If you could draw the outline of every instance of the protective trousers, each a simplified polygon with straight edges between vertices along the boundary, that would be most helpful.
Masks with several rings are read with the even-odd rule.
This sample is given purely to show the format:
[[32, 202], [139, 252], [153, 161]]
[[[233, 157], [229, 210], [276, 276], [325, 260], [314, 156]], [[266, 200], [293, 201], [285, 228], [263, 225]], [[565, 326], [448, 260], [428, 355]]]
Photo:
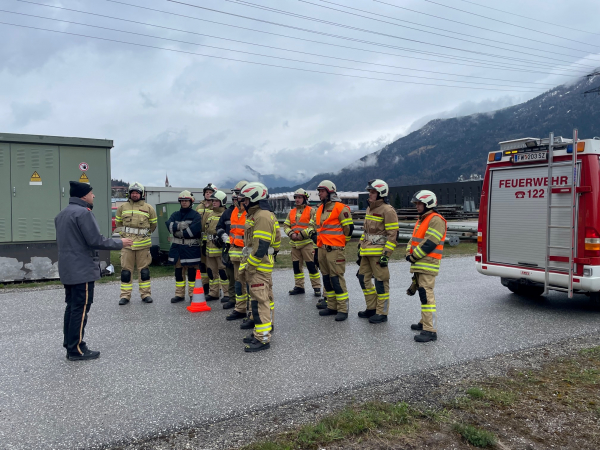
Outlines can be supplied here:
[[149, 248], [134, 250], [130, 248], [123, 248], [121, 251], [121, 287], [120, 298], [130, 299], [133, 287], [132, 276], [135, 266], [139, 271], [139, 292], [142, 299], [151, 296], [150, 272], [148, 268], [152, 261], [152, 259]]
[[63, 346], [66, 348], [69, 355], [83, 355], [86, 345], [83, 338], [89, 310], [93, 301], [94, 287], [94, 282], [89, 282], [73, 285], [65, 285], [65, 295], [66, 309], [65, 307], [63, 334], [64, 332]]
[[190, 300], [192, 299], [195, 286], [196, 276], [197, 272], [200, 268], [199, 265], [187, 266], [182, 266], [179, 259], [175, 266], [175, 279], [176, 283], [175, 296], [185, 298], [186, 275], [188, 282], [188, 291]]
[[246, 269], [246, 275], [250, 292], [251, 299], [250, 304], [252, 313], [251, 317], [255, 324], [254, 332], [253, 333], [255, 338], [264, 343], [270, 342], [272, 326], [273, 322], [274, 306], [272, 291], [272, 274], [253, 270], [249, 274]]
[[220, 298], [221, 280], [228, 282], [224, 264], [223, 263], [220, 255], [215, 257], [207, 256], [207, 272], [209, 272], [210, 282], [210, 289], [209, 294], [210, 296]]
[[292, 246], [291, 252], [293, 267], [295, 282], [295, 287], [304, 289], [305, 276], [303, 270], [303, 264], [306, 263], [312, 288], [315, 289], [320, 289], [321, 286], [320, 281], [320, 274], [314, 262], [314, 248], [312, 243], [308, 245], [306, 245], [299, 249]]
[[421, 304], [421, 320], [418, 322], [423, 324], [423, 330], [427, 331], [436, 332], [437, 319], [436, 306], [434, 294], [435, 279], [435, 275], [420, 273], [414, 273], [415, 281], [416, 279], [417, 291]]
[[[371, 310], [376, 309], [376, 314], [383, 315], [387, 315], [389, 308], [389, 282], [390, 276], [388, 267], [380, 267], [379, 262], [380, 256], [362, 256], [358, 276], [359, 281], [365, 297], [366, 305], [366, 310]], [[375, 286], [373, 286], [372, 278], [375, 277]]]
[[238, 313], [246, 314], [248, 309], [247, 306], [249, 296], [247, 292], [246, 270], [240, 271], [240, 261], [232, 261], [234, 267], [235, 289], [235, 300], [236, 302], [235, 307], [235, 311], [240, 312]]
[[333, 249], [328, 252], [325, 247], [321, 247], [318, 253], [319, 266], [323, 277], [323, 284], [326, 292], [327, 304], [328, 309], [336, 310], [343, 313], [348, 313], [349, 301], [349, 297], [344, 276], [345, 270], [345, 260], [344, 249]]
[[235, 278], [234, 267], [231, 261], [225, 268], [226, 273], [228, 282], [227, 283], [227, 290], [223, 290], [224, 294], [229, 297], [230, 301], [234, 302], [236, 297], [235, 284]]

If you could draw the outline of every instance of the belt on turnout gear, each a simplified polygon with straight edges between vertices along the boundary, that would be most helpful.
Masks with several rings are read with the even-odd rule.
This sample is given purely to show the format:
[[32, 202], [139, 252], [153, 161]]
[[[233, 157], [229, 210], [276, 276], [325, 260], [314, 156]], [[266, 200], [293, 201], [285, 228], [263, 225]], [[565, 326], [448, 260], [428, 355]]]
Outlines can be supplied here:
[[363, 233], [364, 239], [364, 241], [376, 245], [385, 245], [388, 239], [387, 235], [379, 235]]
[[146, 228], [145, 228], [144, 228], [122, 227], [121, 230], [115, 230], [116, 232], [120, 231], [127, 234], [146, 235], [148, 234], [150, 230]]
[[[253, 247], [243, 247], [242, 252], [242, 256], [244, 257], [248, 257], [252, 253]], [[274, 249], [271, 247], [269, 247], [268, 251], [268, 255], [273, 255], [274, 253]]]
[[198, 241], [198, 239], [183, 239], [172, 237], [171, 242], [176, 244], [192, 246], [198, 246], [200, 245]]

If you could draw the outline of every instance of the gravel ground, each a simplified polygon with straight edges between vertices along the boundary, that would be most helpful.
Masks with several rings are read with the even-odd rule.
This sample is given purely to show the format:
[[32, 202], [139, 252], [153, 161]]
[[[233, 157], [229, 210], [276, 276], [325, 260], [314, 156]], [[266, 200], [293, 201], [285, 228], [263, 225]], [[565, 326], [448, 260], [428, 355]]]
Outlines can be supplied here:
[[[530, 300], [510, 293], [498, 279], [476, 274], [472, 257], [445, 259], [436, 286], [439, 320], [439, 339], [436, 343], [416, 344], [408, 325], [419, 318], [419, 299], [403, 295], [410, 280], [407, 263], [392, 264], [390, 321], [375, 326], [355, 316], [365, 305], [355, 274], [356, 265], [348, 265], [347, 278], [350, 295], [350, 319], [338, 324], [329, 317], [319, 317], [312, 295], [289, 297], [286, 291], [293, 286], [292, 270], [275, 271], [276, 327], [270, 351], [245, 355], [241, 339], [246, 333], [238, 325], [224, 320], [226, 313], [218, 302], [211, 302], [213, 312], [190, 315], [183, 304], [169, 304], [175, 282], [167, 277], [152, 281], [154, 303], [146, 306], [135, 293], [130, 305], [118, 307], [119, 284], [98, 284], [85, 339], [92, 348], [103, 352], [99, 360], [81, 363], [67, 362], [61, 344], [64, 303], [62, 289], [0, 291], [0, 360], [0, 447], [11, 449], [48, 448], [88, 448], [111, 447], [186, 430], [176, 438], [202, 439], [179, 443], [180, 448], [226, 448], [260, 430], [275, 430], [329, 412], [366, 388], [363, 398], [388, 392], [414, 392], [415, 399], [425, 394], [436, 380], [435, 371], [447, 366], [462, 370], [462, 365], [476, 361], [600, 332], [600, 311], [592, 307], [584, 295], [569, 301], [564, 294], [554, 293], [541, 300]], [[167, 440], [156, 438], [151, 445], [160, 445]]]

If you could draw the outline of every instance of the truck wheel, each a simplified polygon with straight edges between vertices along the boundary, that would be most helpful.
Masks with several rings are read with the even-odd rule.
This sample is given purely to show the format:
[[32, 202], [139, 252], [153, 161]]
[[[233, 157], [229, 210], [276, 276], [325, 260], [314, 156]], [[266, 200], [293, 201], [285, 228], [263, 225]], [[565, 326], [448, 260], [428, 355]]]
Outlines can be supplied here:
[[530, 297], [539, 297], [543, 294], [544, 290], [544, 288], [540, 286], [526, 286], [523, 290], [523, 294]]
[[590, 301], [593, 305], [598, 306], [600, 306], [600, 292], [593, 292], [591, 293], [590, 294]]

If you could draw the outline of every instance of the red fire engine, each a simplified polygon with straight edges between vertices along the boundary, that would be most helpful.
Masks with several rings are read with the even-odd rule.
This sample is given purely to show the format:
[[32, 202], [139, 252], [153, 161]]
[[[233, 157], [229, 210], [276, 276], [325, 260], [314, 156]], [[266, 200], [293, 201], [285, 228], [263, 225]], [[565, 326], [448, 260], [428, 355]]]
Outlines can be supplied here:
[[500, 142], [500, 150], [489, 154], [482, 192], [479, 217], [476, 268], [481, 274], [500, 277], [502, 284], [515, 293], [537, 296], [555, 290], [567, 292], [570, 298], [576, 293], [585, 293], [598, 302], [600, 298], [600, 138], [578, 140], [576, 129], [572, 140], [550, 134], [550, 138], [526, 138]]

